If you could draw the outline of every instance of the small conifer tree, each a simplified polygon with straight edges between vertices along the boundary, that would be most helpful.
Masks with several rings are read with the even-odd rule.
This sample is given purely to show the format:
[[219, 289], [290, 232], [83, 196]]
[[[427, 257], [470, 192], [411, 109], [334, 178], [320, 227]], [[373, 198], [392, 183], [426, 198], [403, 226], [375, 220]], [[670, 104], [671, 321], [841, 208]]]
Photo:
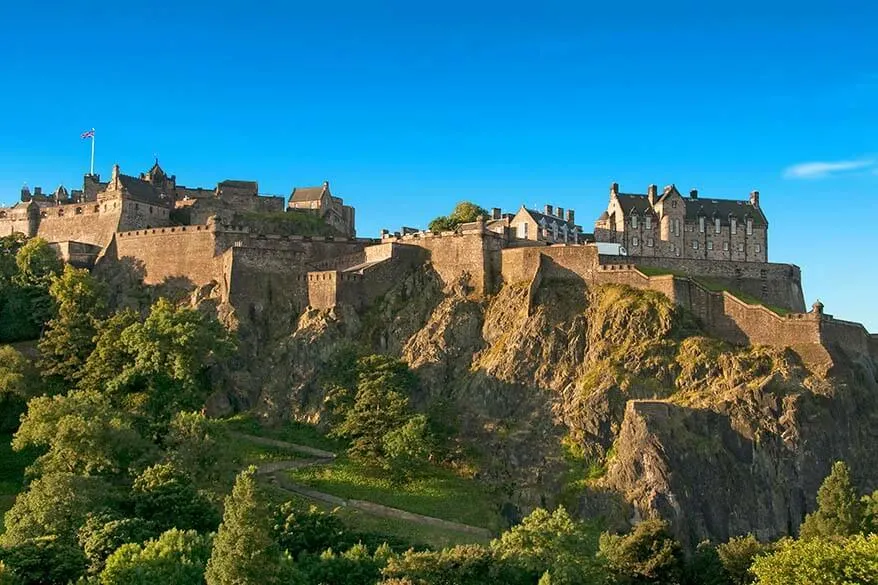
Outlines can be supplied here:
[[844, 462], [840, 461], [833, 465], [830, 475], [825, 479], [818, 492], [817, 498], [818, 506], [816, 511], [808, 515], [802, 525], [800, 535], [802, 539], [835, 536], [847, 537], [856, 534], [860, 531], [863, 507], [851, 482], [849, 469]]

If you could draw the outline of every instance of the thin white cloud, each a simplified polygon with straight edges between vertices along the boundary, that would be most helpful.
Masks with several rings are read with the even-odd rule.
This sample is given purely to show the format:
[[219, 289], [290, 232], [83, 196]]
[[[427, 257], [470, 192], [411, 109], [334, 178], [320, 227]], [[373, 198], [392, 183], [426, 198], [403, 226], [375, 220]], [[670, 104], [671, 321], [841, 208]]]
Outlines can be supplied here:
[[872, 159], [863, 159], [859, 160], [839, 161], [819, 161], [802, 163], [791, 166], [784, 170], [783, 177], [790, 179], [812, 179], [826, 177], [838, 173], [875, 167], [876, 161]]

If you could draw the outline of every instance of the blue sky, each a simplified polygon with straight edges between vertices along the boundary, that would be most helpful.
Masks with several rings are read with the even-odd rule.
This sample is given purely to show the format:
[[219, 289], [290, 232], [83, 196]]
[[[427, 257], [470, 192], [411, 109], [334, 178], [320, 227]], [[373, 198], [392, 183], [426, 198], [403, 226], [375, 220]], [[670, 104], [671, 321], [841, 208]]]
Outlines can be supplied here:
[[878, 289], [878, 40], [878, 6], [873, 2], [736, 2], [722, 8], [706, 2], [368, 2], [49, 2], [3, 5], [0, 52], [0, 202], [13, 203], [22, 184], [76, 187], [88, 168], [89, 146], [78, 134], [96, 127], [96, 170], [106, 177], [115, 161], [130, 175], [147, 170], [154, 156], [186, 186], [210, 186], [225, 178], [256, 179], [264, 193], [288, 195], [293, 187], [331, 181], [334, 192], [356, 207], [360, 235], [375, 235], [383, 227], [422, 226], [463, 199], [507, 209], [549, 203], [576, 210], [578, 221], [588, 228], [606, 204], [610, 182], [619, 181], [623, 191], [643, 192], [648, 184], [676, 184], [683, 193], [697, 187], [703, 197], [742, 197], [757, 188], [770, 222], [770, 260], [801, 265], [807, 302], [820, 297], [829, 312], [878, 331], [878, 309], [870, 296]]

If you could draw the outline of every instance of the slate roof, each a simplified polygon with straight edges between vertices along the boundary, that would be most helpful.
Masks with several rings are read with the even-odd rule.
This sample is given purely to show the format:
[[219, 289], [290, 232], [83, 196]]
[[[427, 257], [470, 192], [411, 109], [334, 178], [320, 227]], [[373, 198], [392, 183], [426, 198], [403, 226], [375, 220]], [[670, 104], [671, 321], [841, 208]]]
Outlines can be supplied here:
[[556, 222], [560, 224], [567, 224], [569, 228], [579, 227], [579, 231], [581, 232], [581, 226], [576, 226], [574, 222], [569, 222], [565, 219], [550, 215], [547, 215], [541, 212], [527, 208], [524, 208], [534, 219], [537, 223], [541, 223], [544, 219], [547, 226], [552, 222]]
[[[686, 221], [695, 222], [701, 215], [711, 220], [719, 218], [722, 224], [729, 224], [731, 216], [736, 218], [742, 224], [749, 215], [753, 220], [753, 225], [757, 227], [766, 227], [768, 223], [764, 214], [760, 208], [755, 207], [747, 200], [716, 199], [683, 197], [686, 213]], [[646, 194], [621, 194], [616, 195], [625, 216], [633, 212], [642, 215], [649, 211], [655, 214], [650, 205]], [[669, 194], [669, 192], [662, 195], [662, 198]]]
[[617, 198], [624, 214], [627, 215], [630, 213], [635, 212], [642, 215], [648, 212], [655, 213], [650, 206], [647, 195], [633, 194], [625, 194], [619, 193]]
[[122, 187], [132, 199], [146, 203], [160, 205], [167, 205], [168, 201], [167, 198], [161, 198], [159, 192], [150, 183], [134, 177], [120, 174], [118, 177]]
[[320, 200], [327, 188], [328, 187], [320, 185], [316, 187], [302, 187], [294, 188], [291, 194], [290, 202], [303, 202]]

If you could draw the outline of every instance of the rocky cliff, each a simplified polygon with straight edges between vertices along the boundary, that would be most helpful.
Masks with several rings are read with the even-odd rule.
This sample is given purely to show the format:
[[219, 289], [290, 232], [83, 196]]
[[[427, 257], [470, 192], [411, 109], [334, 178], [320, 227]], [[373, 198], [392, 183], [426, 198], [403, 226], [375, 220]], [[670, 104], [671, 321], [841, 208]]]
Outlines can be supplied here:
[[348, 352], [380, 352], [403, 358], [419, 376], [422, 386], [414, 401], [418, 408], [444, 413], [485, 480], [495, 486], [506, 507], [522, 513], [535, 506], [562, 502], [584, 515], [603, 514], [611, 523], [658, 515], [671, 520], [680, 539], [692, 545], [705, 538], [720, 540], [751, 531], [768, 538], [795, 532], [807, 511], [812, 509], [817, 488], [834, 460], [845, 459], [859, 474], [861, 490], [878, 488], [878, 367], [867, 358], [838, 354], [830, 371], [811, 371], [793, 352], [757, 347], [735, 347], [704, 336], [696, 321], [658, 293], [614, 285], [590, 287], [567, 281], [507, 284], [491, 299], [473, 297], [465, 278], [446, 288], [428, 266], [413, 272], [370, 308], [359, 313], [343, 307], [301, 314], [291, 333], [266, 343], [259, 352], [260, 391], [247, 398], [268, 418], [290, 417], [319, 423], [325, 416], [326, 376]]

